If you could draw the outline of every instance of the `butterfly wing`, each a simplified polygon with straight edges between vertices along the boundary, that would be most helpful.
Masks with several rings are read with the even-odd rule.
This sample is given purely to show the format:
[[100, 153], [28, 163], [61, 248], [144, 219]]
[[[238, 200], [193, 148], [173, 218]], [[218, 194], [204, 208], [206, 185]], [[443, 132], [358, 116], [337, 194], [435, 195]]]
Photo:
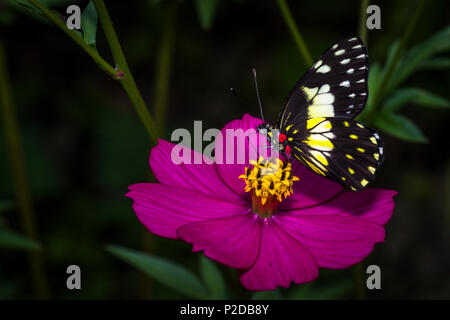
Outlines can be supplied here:
[[364, 188], [369, 182], [374, 180], [375, 174], [377, 170], [384, 160], [384, 155], [383, 144], [377, 132], [361, 124], [354, 120], [343, 117], [335, 117], [333, 118], [316, 118], [312, 121], [308, 121], [309, 128], [304, 134], [292, 135], [292, 140], [289, 142], [292, 149], [292, 156], [315, 172], [330, 178], [342, 184], [346, 187], [354, 191], [358, 191]]
[[364, 107], [368, 97], [368, 77], [369, 61], [367, 51], [362, 41], [356, 37], [350, 37], [340, 41], [332, 46], [322, 55], [296, 84], [284, 102], [276, 127], [281, 128], [300, 122], [304, 123], [308, 118], [317, 117], [336, 117], [341, 116], [351, 118], [356, 117]]
[[286, 135], [294, 157], [315, 172], [330, 178], [355, 191], [363, 189], [374, 177], [376, 171], [383, 161], [383, 145], [377, 132], [364, 126], [352, 119], [359, 114], [364, 107], [368, 97], [368, 89], [367, 85], [369, 62], [366, 48], [361, 40], [356, 37], [350, 37], [342, 40], [332, 46], [322, 55], [296, 84], [285, 101], [276, 126], [280, 131]]

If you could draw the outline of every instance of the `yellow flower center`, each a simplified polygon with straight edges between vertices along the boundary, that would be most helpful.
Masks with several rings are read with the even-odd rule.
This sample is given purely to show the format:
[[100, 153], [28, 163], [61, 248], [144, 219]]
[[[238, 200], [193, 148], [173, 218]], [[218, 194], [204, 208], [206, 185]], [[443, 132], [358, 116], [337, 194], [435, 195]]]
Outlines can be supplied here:
[[271, 217], [283, 199], [286, 198], [293, 193], [293, 181], [299, 181], [298, 177], [292, 175], [292, 165], [287, 161], [284, 162], [278, 158], [274, 163], [261, 157], [256, 161], [249, 161], [253, 167], [252, 169], [245, 167], [245, 173], [239, 176], [240, 179], [244, 179], [246, 184], [245, 189], [246, 192], [252, 192], [252, 208], [255, 213], [264, 218]]

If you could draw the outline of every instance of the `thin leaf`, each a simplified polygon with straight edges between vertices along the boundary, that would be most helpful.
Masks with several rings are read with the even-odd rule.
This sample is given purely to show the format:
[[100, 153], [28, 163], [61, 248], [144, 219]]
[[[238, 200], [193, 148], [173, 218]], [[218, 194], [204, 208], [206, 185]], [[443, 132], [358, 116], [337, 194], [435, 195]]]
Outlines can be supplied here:
[[204, 30], [210, 30], [217, 12], [218, 6], [218, 0], [196, 0], [195, 3], [196, 10], [200, 24]]
[[96, 42], [96, 35], [98, 19], [96, 10], [94, 5], [91, 0], [83, 12], [81, 18], [81, 25], [83, 33], [83, 38], [86, 43], [91, 46], [95, 46]]
[[41, 248], [40, 244], [14, 232], [1, 228], [0, 229], [0, 248], [8, 249], [31, 250], [40, 250]]
[[450, 26], [436, 34], [429, 39], [415, 46], [406, 53], [397, 65], [394, 71], [388, 86], [389, 88], [393, 88], [397, 86], [419, 68], [422, 63], [430, 59], [433, 55], [450, 50]]
[[383, 71], [383, 78], [387, 71], [390, 67], [393, 62], [394, 57], [400, 45], [400, 41], [399, 40], [395, 40], [389, 48], [388, 50], [387, 57]]
[[416, 125], [410, 120], [402, 115], [383, 112], [376, 117], [374, 122], [376, 127], [385, 132], [393, 136], [406, 141], [417, 143], [424, 143], [428, 141], [427, 139]]
[[375, 63], [371, 68], [370, 72], [369, 73], [368, 85], [369, 91], [368, 100], [365, 107], [361, 113], [358, 117], [358, 121], [365, 123], [367, 119], [366, 118], [366, 117], [371, 111], [373, 107], [373, 102], [374, 98], [377, 94], [380, 83], [382, 72], [382, 71], [379, 64]]
[[107, 246], [106, 250], [115, 256], [127, 262], [164, 285], [191, 298], [204, 299], [208, 298], [208, 293], [205, 287], [201, 283], [199, 279], [190, 271], [174, 263], [162, 258], [141, 253], [137, 251], [117, 246]]
[[257, 292], [253, 293], [252, 297], [250, 298], [253, 300], [283, 300], [283, 297], [279, 290], [273, 290], [269, 291], [265, 291]]
[[47, 19], [41, 12], [41, 11], [36, 8], [32, 5], [26, 0], [7, 0], [7, 3], [13, 7], [31, 17], [47, 24], [51, 24], [50, 20]]
[[214, 262], [202, 255], [200, 258], [200, 269], [203, 280], [207, 287], [211, 295], [211, 299], [227, 299], [225, 282], [222, 275], [220, 271]]
[[428, 92], [425, 90], [417, 88], [406, 88], [397, 90], [388, 98], [386, 100], [382, 107], [382, 110], [388, 113], [394, 113], [398, 111], [403, 106], [408, 103], [427, 107], [442, 108], [450, 108], [450, 102], [444, 98]]

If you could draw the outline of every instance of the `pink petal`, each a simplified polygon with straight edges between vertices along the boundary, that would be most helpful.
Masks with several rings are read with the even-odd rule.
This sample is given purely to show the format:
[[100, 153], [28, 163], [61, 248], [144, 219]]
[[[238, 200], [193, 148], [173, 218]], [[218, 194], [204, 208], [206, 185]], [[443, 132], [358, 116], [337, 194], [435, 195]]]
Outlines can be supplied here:
[[140, 183], [129, 187], [130, 191], [125, 195], [133, 200], [133, 208], [139, 220], [153, 233], [160, 236], [176, 239], [177, 235], [176, 230], [181, 226], [188, 223], [215, 218], [219, 218], [247, 213], [249, 210], [248, 206], [244, 206], [239, 204], [223, 201], [203, 194], [179, 187], [165, 185], [157, 183]]
[[193, 251], [197, 251], [204, 250], [205, 255], [214, 260], [231, 267], [238, 268], [247, 268], [254, 264], [258, 254], [260, 239], [260, 230], [261, 228], [260, 221], [253, 213], [217, 219], [200, 222], [191, 223], [183, 226], [178, 229], [178, 234], [181, 239], [193, 244]]
[[226, 186], [218, 174], [214, 164], [194, 164], [195, 157], [201, 157], [201, 154], [193, 150], [187, 148], [183, 148], [183, 152], [187, 151], [191, 153], [191, 164], [181, 163], [176, 165], [172, 160], [172, 156], [177, 161], [181, 162], [178, 153], [172, 154], [172, 150], [175, 144], [163, 140], [159, 140], [158, 145], [152, 149], [149, 160], [151, 168], [157, 180], [164, 184], [181, 187], [192, 190], [198, 191], [208, 195], [231, 201], [241, 201], [241, 197]]
[[329, 202], [325, 203], [319, 207], [306, 208], [304, 209], [290, 211], [290, 214], [297, 215], [335, 215], [356, 217], [382, 225], [385, 225], [392, 215], [394, 207], [394, 202], [393, 198], [397, 193], [396, 191], [381, 189], [366, 189], [359, 192], [343, 192]]
[[[364, 259], [373, 249], [375, 243], [384, 241], [385, 229], [378, 224], [359, 218], [350, 216], [330, 215], [325, 215], [321, 214], [315, 215], [292, 215], [288, 213], [282, 213], [275, 216], [278, 224], [311, 252], [318, 263], [319, 267], [336, 268], [346, 268]], [[314, 208], [319, 212], [323, 208], [319, 207]]]
[[[252, 129], [256, 131], [257, 126], [263, 122], [261, 119], [255, 118], [247, 114], [245, 114], [241, 120], [234, 120], [227, 124], [221, 131], [222, 135], [221, 139], [216, 139], [215, 143], [216, 143], [215, 155], [216, 159], [222, 159], [222, 164], [217, 163], [216, 167], [219, 174], [228, 186], [237, 193], [244, 195], [244, 191], [245, 183], [243, 179], [239, 179], [237, 178], [245, 172], [245, 168], [249, 163], [249, 157], [254, 158], [252, 156], [259, 144], [260, 138], [263, 138], [261, 135], [256, 134], [245, 136], [245, 130]], [[241, 133], [234, 139], [227, 140], [226, 135], [227, 129], [242, 129]], [[228, 150], [234, 152], [231, 154], [227, 152], [227, 141], [228, 143]], [[268, 142], [264, 136], [264, 144]], [[227, 162], [227, 157], [231, 160]], [[249, 139], [252, 144], [249, 144]]]
[[249, 290], [272, 290], [279, 286], [288, 287], [291, 282], [299, 284], [308, 282], [314, 280], [318, 274], [318, 267], [314, 258], [300, 243], [285, 232], [273, 221], [263, 224], [261, 232], [261, 243], [260, 252], [255, 264], [249, 270], [243, 271], [240, 276], [241, 283]]
[[293, 163], [293, 172], [295, 176], [299, 177], [300, 181], [295, 181], [293, 185], [293, 195], [290, 196], [281, 203], [279, 209], [282, 210], [290, 210], [314, 206], [324, 202], [334, 197], [343, 190], [343, 187], [339, 184], [329, 179], [315, 173], [302, 164], [295, 160]]

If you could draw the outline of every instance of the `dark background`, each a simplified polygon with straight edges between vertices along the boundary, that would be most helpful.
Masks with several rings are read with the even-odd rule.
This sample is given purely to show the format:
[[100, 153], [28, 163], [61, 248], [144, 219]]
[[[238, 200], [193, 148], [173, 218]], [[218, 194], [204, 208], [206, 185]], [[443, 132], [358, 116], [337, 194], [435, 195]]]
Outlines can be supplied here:
[[[101, 71], [85, 53], [57, 28], [39, 22], [19, 12], [0, 27], [7, 49], [10, 73], [31, 184], [52, 298], [60, 299], [153, 298], [183, 298], [110, 255], [103, 248], [108, 244], [116, 244], [139, 250], [146, 250], [186, 266], [197, 273], [198, 257], [187, 244], [150, 235], [138, 221], [131, 208], [131, 200], [124, 197], [128, 185], [147, 180], [149, 176], [148, 157], [151, 146], [147, 134], [120, 85]], [[176, 33], [168, 107], [168, 121], [165, 139], [175, 127], [192, 130], [194, 120], [203, 120], [203, 128], [218, 128], [248, 112], [257, 117], [258, 110], [251, 69], [256, 67], [266, 118], [275, 119], [285, 95], [308, 67], [303, 61], [284, 23], [275, 1], [221, 1], [212, 30], [204, 31], [200, 25], [193, 5], [189, 0], [177, 3]], [[378, 245], [364, 264], [378, 264], [382, 272], [382, 290], [368, 293], [369, 298], [450, 298], [450, 208], [449, 111], [423, 108], [410, 105], [402, 111], [420, 127], [429, 140], [427, 144], [408, 143], [384, 134], [386, 160], [373, 186], [398, 190], [393, 218], [388, 222], [386, 242]], [[105, 1], [131, 69], [147, 104], [152, 108], [155, 97], [155, 72], [157, 52], [164, 20], [165, 4], [153, 5], [149, 1]], [[357, 34], [360, 1], [307, 1], [288, 2], [314, 60], [333, 43], [347, 36]], [[368, 32], [368, 48], [371, 61], [384, 63], [387, 49], [394, 40], [401, 38], [413, 8], [413, 1], [381, 1], [382, 29]], [[33, 298], [25, 252], [0, 250], [0, 299]], [[427, 1], [408, 46], [419, 43], [446, 26], [449, 20], [449, 1]], [[406, 82], [407, 86], [424, 88], [449, 99], [449, 70], [418, 72]], [[14, 199], [11, 173], [2, 131], [0, 131], [0, 199]], [[82, 267], [82, 291], [66, 290], [66, 269], [71, 263]], [[240, 286], [234, 271], [221, 266], [234, 297], [247, 298], [251, 295]], [[318, 283], [327, 284], [329, 279], [352, 277], [352, 269], [338, 271], [322, 270]], [[13, 208], [0, 216], [3, 223], [20, 231], [17, 210]], [[101, 28], [97, 37], [97, 49], [108, 61], [112, 60]], [[235, 88], [241, 99], [229, 93], [229, 87]], [[352, 290], [341, 297], [353, 298]], [[0, 6], [2, 16], [9, 9]], [[64, 13], [64, 5], [54, 7]], [[83, 9], [87, 1], [79, 1]]]

